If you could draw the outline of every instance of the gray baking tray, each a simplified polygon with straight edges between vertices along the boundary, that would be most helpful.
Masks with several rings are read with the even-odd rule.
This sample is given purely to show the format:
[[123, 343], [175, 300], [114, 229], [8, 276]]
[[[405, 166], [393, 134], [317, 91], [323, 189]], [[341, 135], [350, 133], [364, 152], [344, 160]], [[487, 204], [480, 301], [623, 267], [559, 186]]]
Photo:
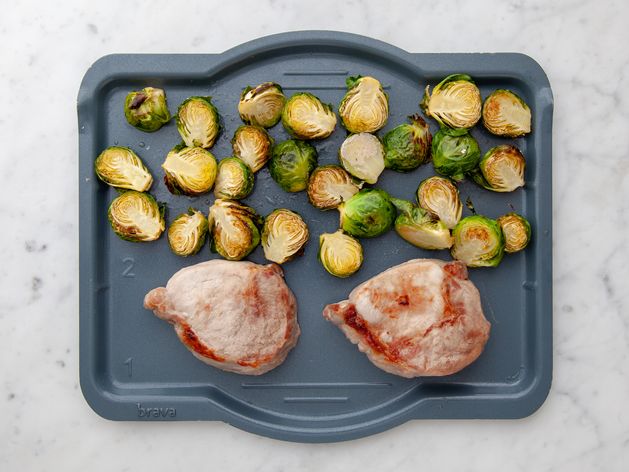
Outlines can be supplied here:
[[[80, 380], [85, 399], [98, 414], [111, 420], [220, 420], [254, 433], [290, 441], [323, 442], [346, 440], [379, 432], [414, 418], [520, 418], [532, 414], [544, 401], [552, 379], [552, 225], [551, 154], [553, 98], [546, 74], [536, 62], [523, 54], [414, 54], [366, 37], [337, 32], [309, 31], [266, 36], [220, 54], [128, 54], [102, 57], [86, 73], [78, 95], [80, 218]], [[479, 125], [472, 130], [483, 151], [500, 143], [514, 142], [527, 157], [526, 188], [505, 195], [489, 192], [468, 181], [459, 185], [463, 201], [469, 196], [478, 212], [494, 218], [513, 210], [528, 216], [533, 228], [533, 243], [523, 252], [507, 256], [497, 269], [470, 269], [470, 277], [480, 289], [485, 312], [492, 325], [492, 335], [481, 357], [465, 370], [449, 377], [406, 379], [387, 374], [373, 366], [321, 313], [325, 304], [346, 298], [353, 287], [389, 267], [419, 256], [450, 259], [450, 253], [422, 251], [403, 241], [392, 231], [377, 239], [364, 240], [365, 262], [361, 270], [349, 279], [337, 279], [327, 274], [317, 261], [318, 234], [338, 229], [338, 212], [321, 212], [308, 204], [305, 192], [290, 194], [281, 191], [264, 168], [257, 174], [255, 192], [245, 201], [264, 216], [277, 207], [288, 207], [303, 215], [312, 232], [304, 256], [284, 265], [286, 281], [297, 296], [302, 337], [283, 365], [260, 377], [243, 376], [214, 369], [196, 360], [178, 340], [171, 326], [141, 307], [144, 293], [163, 284], [180, 268], [215, 257], [207, 244], [197, 256], [181, 259], [170, 252], [165, 236], [153, 243], [132, 243], [119, 240], [110, 229], [105, 212], [116, 192], [94, 178], [93, 161], [102, 149], [115, 144], [132, 148], [142, 157], [156, 178], [151, 193], [167, 205], [167, 223], [191, 206], [206, 212], [214, 196], [192, 198], [171, 195], [164, 186], [160, 166], [168, 150], [181, 141], [173, 121], [156, 133], [144, 133], [128, 125], [122, 112], [125, 93], [148, 85], [165, 88], [171, 114], [188, 95], [211, 95], [223, 119], [224, 131], [212, 151], [219, 159], [231, 155], [230, 138], [240, 123], [236, 107], [242, 88], [265, 81], [279, 82], [288, 94], [306, 90], [337, 106], [345, 91], [346, 76], [372, 74], [382, 82], [390, 96], [390, 118], [381, 135], [416, 112], [426, 83], [436, 84], [445, 74], [467, 72], [475, 78], [484, 97], [495, 88], [511, 88], [526, 100], [533, 112], [533, 134], [515, 141], [492, 137]], [[419, 181], [435, 173], [431, 163], [405, 175], [386, 170], [377, 184], [395, 196], [412, 200]], [[339, 126], [329, 139], [315, 143], [321, 164], [335, 163], [345, 131]], [[278, 142], [288, 137], [280, 124], [269, 132]], [[260, 247], [249, 257], [254, 262], [265, 263]], [[433, 133], [438, 129], [434, 121], [429, 120]]]

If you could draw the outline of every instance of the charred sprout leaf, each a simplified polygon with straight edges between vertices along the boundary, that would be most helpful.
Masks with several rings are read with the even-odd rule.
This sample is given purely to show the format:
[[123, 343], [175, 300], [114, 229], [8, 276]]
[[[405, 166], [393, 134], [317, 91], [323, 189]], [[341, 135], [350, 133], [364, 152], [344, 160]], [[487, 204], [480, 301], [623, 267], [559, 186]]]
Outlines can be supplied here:
[[353, 176], [370, 184], [376, 183], [385, 166], [383, 145], [376, 136], [368, 133], [359, 133], [348, 136], [342, 144], [339, 150], [339, 160], [342, 166]]
[[327, 165], [325, 166], [317, 167], [312, 173], [309, 180], [307, 190], [309, 200], [314, 207], [324, 210], [336, 208], [343, 202], [346, 201], [359, 191], [360, 187], [354, 181], [350, 175], [341, 167], [334, 165]]
[[531, 227], [528, 221], [522, 216], [515, 213], [509, 213], [498, 218], [497, 221], [503, 232], [505, 239], [505, 251], [508, 253], [513, 253], [523, 250], [529, 243], [531, 236]]
[[380, 129], [386, 124], [388, 117], [388, 97], [378, 80], [372, 77], [355, 76], [347, 79], [348, 90], [341, 102], [339, 108], [339, 114], [345, 128], [352, 133], [360, 133], [364, 132], [373, 133]]
[[408, 201], [393, 198], [392, 201], [400, 212], [395, 221], [395, 230], [403, 239], [417, 247], [430, 250], [437, 250], [450, 248], [452, 245], [452, 238], [449, 230], [443, 222], [434, 218], [422, 208], [414, 205]]
[[285, 101], [285, 97], [281, 88], [278, 84], [270, 82], [265, 82], [253, 88], [249, 87], [245, 88], [242, 92], [238, 106], [238, 110], [241, 118], [247, 124], [269, 128], [275, 125], [280, 120]]
[[477, 169], [470, 174], [476, 183], [489, 190], [497, 192], [510, 192], [520, 187], [524, 186], [524, 175], [526, 163], [523, 155], [515, 146], [509, 145], [499, 145], [489, 150], [482, 158]]
[[94, 166], [96, 174], [98, 178], [109, 185], [119, 188], [134, 190], [141, 192], [147, 191], [151, 187], [153, 180], [152, 176], [140, 158], [129, 148], [113, 146], [106, 149], [96, 158]]
[[231, 142], [234, 154], [250, 167], [253, 172], [256, 172], [263, 167], [270, 158], [273, 141], [265, 129], [257, 126], [244, 125], [237, 129]]
[[385, 167], [397, 171], [404, 172], [412, 170], [427, 162], [430, 158], [432, 136], [426, 123], [421, 117], [415, 115], [409, 117], [410, 123], [406, 124], [401, 124], [390, 131], [384, 136], [383, 141], [385, 152]]
[[240, 200], [247, 197], [253, 191], [254, 183], [254, 175], [249, 166], [237, 157], [230, 157], [220, 161], [218, 167], [218, 172], [215, 184], [214, 193], [217, 198], [232, 199]]
[[425, 114], [432, 117], [442, 125], [452, 128], [470, 128], [476, 124], [481, 116], [481, 100], [480, 91], [469, 75], [461, 74], [454, 74], [446, 77], [434, 88], [431, 95], [427, 85], [423, 99], [420, 105]]
[[124, 110], [127, 121], [133, 126], [143, 131], [150, 132], [156, 131], [169, 121], [171, 117], [166, 102], [166, 96], [164, 90], [157, 88], [147, 87], [139, 91], [132, 91], [126, 97]]
[[269, 165], [270, 176], [279, 184], [281, 188], [288, 192], [298, 192], [303, 190], [307, 187], [310, 174], [317, 165], [317, 153], [314, 147], [304, 141], [294, 140], [288, 140], [279, 144], [273, 148], [272, 155]]
[[324, 233], [320, 235], [319, 242], [319, 251], [318, 256], [321, 263], [327, 272], [334, 276], [341, 278], [348, 277], [359, 270], [363, 262], [363, 250], [360, 242], [356, 239], [339, 230], [334, 233]]
[[305, 140], [326, 138], [333, 132], [336, 125], [337, 118], [331, 106], [324, 104], [315, 96], [309, 93], [297, 93], [288, 100], [285, 105], [282, 114], [282, 122], [286, 130], [296, 138]]
[[283, 264], [303, 252], [303, 248], [309, 238], [309, 231], [307, 226], [299, 214], [286, 209], [276, 209], [266, 217], [262, 232], [262, 245], [266, 259], [279, 264]]
[[108, 218], [115, 233], [122, 239], [135, 242], [153, 241], [159, 238], [165, 228], [164, 211], [150, 194], [129, 190], [121, 194], [112, 201], [108, 210]]
[[218, 111], [211, 101], [211, 97], [205, 97], [195, 96], [187, 99], [180, 105], [177, 114], [176, 121], [178, 130], [185, 144], [190, 147], [201, 147], [207, 149], [213, 146], [220, 132], [220, 124]]
[[396, 209], [387, 193], [384, 190], [368, 188], [360, 191], [338, 207], [340, 214], [340, 225], [341, 229], [352, 236], [369, 238], [379, 236], [391, 229], [395, 220], [397, 214]]
[[461, 261], [470, 267], [494, 267], [498, 265], [502, 259], [504, 254], [505, 239], [502, 231], [499, 225], [496, 221], [480, 215], [474, 215], [462, 219], [453, 230], [454, 243], [451, 252], [453, 258]]
[[206, 237], [208, 230], [208, 222], [204, 215], [200, 212], [190, 207], [188, 212], [180, 215], [172, 222], [167, 232], [169, 244], [172, 251], [177, 255], [185, 257], [195, 254], [199, 251], [205, 242]]
[[462, 213], [462, 202], [461, 202], [458, 189], [454, 183], [449, 179], [437, 176], [433, 176], [421, 182], [417, 191], [417, 199], [420, 207], [421, 207], [443, 222], [447, 228], [453, 229], [460, 220]]
[[192, 196], [200, 195], [209, 191], [214, 184], [217, 172], [217, 165], [216, 160], [210, 152], [200, 147], [187, 147], [180, 145], [172, 149], [168, 154], [162, 166], [165, 172], [164, 180], [166, 185], [171, 192], [175, 194], [182, 194]]
[[513, 138], [528, 134], [531, 130], [531, 111], [527, 104], [517, 95], [509, 90], [500, 89], [495, 91], [486, 98], [482, 110], [483, 124], [488, 131], [495, 135]]
[[466, 174], [476, 168], [480, 160], [481, 156], [480, 149], [476, 140], [465, 130], [453, 130], [446, 128], [442, 128], [435, 135], [432, 142], [432, 155], [434, 167], [437, 172], [458, 181], [463, 180]]
[[221, 199], [216, 199], [214, 203], [210, 208], [208, 219], [212, 251], [217, 252], [227, 260], [241, 260], [253, 251], [260, 241], [260, 233], [258, 227], [262, 223], [261, 219], [253, 209], [236, 201]]

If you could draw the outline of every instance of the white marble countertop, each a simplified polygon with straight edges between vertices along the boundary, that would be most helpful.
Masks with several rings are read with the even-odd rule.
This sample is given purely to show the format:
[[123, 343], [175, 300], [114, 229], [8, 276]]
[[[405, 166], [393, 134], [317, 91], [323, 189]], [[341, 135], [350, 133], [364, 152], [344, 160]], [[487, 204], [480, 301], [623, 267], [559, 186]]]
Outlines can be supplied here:
[[[460, 2], [375, 2], [317, 0], [311, 4], [278, 0], [242, 2], [215, 1], [138, 3], [116, 0], [102, 3], [73, 1], [63, 3], [26, 1], [4, 6], [0, 22], [0, 131], [2, 180], [0, 266], [0, 417], [0, 471], [79, 470], [167, 470], [204, 467], [210, 470], [471, 470], [626, 470], [629, 453], [629, 307], [627, 296], [629, 277], [629, 148], [627, 144], [629, 68], [629, 3], [620, 0], [606, 2], [585, 0]], [[378, 435], [346, 443], [315, 445], [286, 443], [255, 436], [220, 423], [162, 423], [110, 422], [95, 415], [83, 399], [78, 384], [78, 274], [76, 94], [84, 71], [100, 56], [114, 52], [217, 52], [262, 35], [298, 29], [335, 29], [372, 36], [413, 52], [519, 51], [529, 54], [544, 67], [552, 84], [555, 101], [554, 138], [554, 382], [546, 403], [532, 417], [515, 421], [415, 421]]]

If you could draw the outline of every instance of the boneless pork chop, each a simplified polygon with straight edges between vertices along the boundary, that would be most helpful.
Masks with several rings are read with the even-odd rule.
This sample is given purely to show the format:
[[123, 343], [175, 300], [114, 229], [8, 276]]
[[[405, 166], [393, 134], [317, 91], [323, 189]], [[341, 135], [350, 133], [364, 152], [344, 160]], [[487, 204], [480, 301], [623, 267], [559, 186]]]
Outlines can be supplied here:
[[165, 287], [154, 288], [145, 296], [144, 307], [153, 310], [156, 316], [172, 323], [179, 338], [196, 357], [206, 363], [224, 370], [244, 374], [257, 375], [265, 373], [282, 363], [291, 349], [295, 346], [300, 330], [296, 317], [296, 302], [294, 296], [284, 281], [281, 268], [275, 264], [263, 265], [242, 261], [212, 260], [185, 268], [174, 274]]
[[388, 372], [405, 377], [449, 375], [462, 369], [474, 361], [481, 353], [489, 337], [490, 324], [483, 315], [478, 291], [472, 282], [467, 279], [467, 269], [463, 263], [426, 259], [416, 259], [391, 268], [356, 287], [349, 295], [349, 299], [325, 307], [323, 316], [337, 325], [354, 344], [378, 367]]

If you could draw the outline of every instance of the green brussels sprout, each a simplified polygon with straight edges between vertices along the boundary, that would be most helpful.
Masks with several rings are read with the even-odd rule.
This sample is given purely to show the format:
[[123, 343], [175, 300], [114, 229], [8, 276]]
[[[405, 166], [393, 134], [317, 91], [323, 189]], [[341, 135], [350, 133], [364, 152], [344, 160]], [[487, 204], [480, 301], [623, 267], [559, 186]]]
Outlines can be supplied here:
[[490, 94], [485, 100], [482, 109], [482, 117], [485, 128], [491, 133], [495, 135], [514, 138], [526, 135], [531, 132], [531, 112], [529, 107], [520, 97], [510, 90], [499, 89]]
[[494, 267], [498, 265], [504, 256], [505, 239], [499, 224], [494, 220], [485, 217], [480, 215], [474, 215], [462, 219], [453, 230], [453, 236], [454, 240], [451, 252], [453, 258], [461, 261], [470, 267]]
[[217, 165], [215, 157], [208, 151], [200, 147], [187, 147], [183, 145], [177, 145], [168, 154], [162, 166], [165, 172], [164, 182], [172, 194], [182, 194], [190, 196], [196, 196], [208, 192], [212, 187], [215, 181], [217, 172]]
[[471, 176], [476, 183], [485, 188], [497, 192], [510, 192], [520, 187], [524, 186], [525, 159], [519, 149], [511, 145], [499, 145], [489, 150], [482, 158], [477, 169], [471, 172]]
[[401, 172], [404, 172], [412, 170], [427, 162], [430, 158], [432, 136], [426, 123], [419, 115], [414, 115], [409, 117], [410, 123], [397, 126], [388, 132], [383, 139], [385, 154], [384, 160], [386, 168]]
[[480, 149], [476, 140], [464, 129], [454, 130], [446, 128], [442, 128], [435, 135], [432, 142], [432, 152], [433, 164], [436, 171], [453, 179], [459, 181], [464, 179], [465, 174], [473, 170], [477, 167], [481, 157]]
[[247, 197], [253, 191], [254, 183], [254, 175], [249, 166], [237, 157], [230, 157], [220, 161], [218, 165], [218, 170], [214, 190], [214, 194], [217, 198], [232, 199], [240, 200]]
[[421, 182], [417, 190], [417, 199], [419, 206], [426, 210], [432, 215], [442, 221], [448, 229], [453, 229], [461, 218], [462, 212], [462, 202], [461, 202], [458, 189], [451, 180], [437, 176], [433, 176]]
[[353, 176], [370, 184], [376, 183], [385, 166], [383, 145], [375, 135], [367, 133], [350, 134], [344, 141], [339, 150], [339, 160], [342, 166]]
[[454, 74], [446, 77], [433, 89], [432, 96], [429, 91], [430, 87], [426, 86], [425, 93], [420, 106], [426, 115], [434, 118], [440, 125], [452, 128], [470, 128], [478, 122], [481, 116], [481, 99], [480, 92], [470, 76], [465, 74]]
[[512, 253], [520, 251], [526, 248], [531, 238], [531, 227], [529, 222], [522, 216], [515, 213], [509, 213], [498, 218], [497, 221], [503, 232], [505, 239], [505, 251], [508, 253]]
[[201, 248], [205, 242], [208, 229], [208, 222], [204, 215], [200, 212], [190, 207], [187, 213], [180, 214], [171, 224], [167, 233], [169, 245], [174, 254], [184, 257], [196, 254]]
[[164, 207], [157, 203], [153, 197], [147, 193], [138, 192], [133, 190], [129, 190], [124, 192], [114, 199], [111, 203], [108, 210], [108, 218], [113, 230], [120, 238], [128, 241], [137, 242], [153, 241], [159, 238], [165, 228], [164, 211]]
[[351, 133], [358, 133], [365, 132], [372, 133], [382, 128], [387, 122], [389, 110], [388, 103], [388, 97], [378, 80], [372, 77], [354, 76], [356, 77], [349, 77], [346, 81], [348, 89], [339, 106], [339, 114], [345, 128]]
[[231, 142], [234, 154], [234, 156], [239, 157], [246, 164], [250, 167], [253, 172], [256, 172], [262, 168], [270, 158], [273, 141], [265, 129], [257, 126], [244, 125], [239, 127], [236, 131]]
[[217, 199], [210, 208], [208, 218], [209, 230], [211, 237], [211, 250], [219, 254], [227, 260], [241, 260], [253, 251], [260, 241], [260, 233], [258, 228], [262, 223], [262, 218], [251, 208], [233, 200]]
[[213, 146], [220, 132], [220, 121], [218, 111], [211, 101], [211, 97], [194, 96], [187, 99], [180, 105], [177, 113], [176, 120], [178, 130], [185, 144], [189, 147], [201, 147], [207, 149]]
[[360, 190], [360, 186], [355, 183], [352, 178], [342, 167], [334, 165], [327, 165], [325, 166], [317, 167], [310, 176], [307, 189], [308, 197], [311, 204], [317, 208], [324, 210], [336, 208], [344, 201], [346, 201]]
[[317, 153], [315, 148], [307, 142], [296, 140], [288, 140], [279, 144], [273, 148], [269, 166], [270, 175], [278, 184], [283, 189], [288, 192], [298, 192], [303, 190], [307, 187], [310, 174], [317, 165]]
[[147, 191], [151, 186], [153, 182], [152, 176], [138, 155], [128, 148], [115, 146], [106, 149], [96, 158], [94, 165], [96, 174], [99, 179], [109, 185], [118, 188], [134, 190], [141, 192]]
[[336, 277], [343, 278], [348, 277], [358, 271], [363, 262], [363, 250], [359, 241], [351, 236], [345, 234], [341, 229], [333, 233], [324, 233], [320, 235], [318, 257], [322, 265], [327, 272]]
[[449, 230], [443, 222], [434, 218], [422, 208], [415, 205], [408, 201], [394, 198], [391, 198], [392, 202], [400, 212], [395, 221], [395, 229], [399, 236], [415, 246], [423, 249], [434, 250], [447, 249], [451, 247], [453, 242], [452, 237]]
[[294, 95], [287, 101], [282, 112], [282, 123], [288, 133], [296, 138], [305, 140], [326, 138], [334, 131], [337, 119], [331, 105], [324, 104], [315, 96], [309, 93], [302, 92]]
[[133, 91], [128, 94], [125, 100], [124, 110], [125, 116], [129, 124], [143, 131], [150, 132], [156, 131], [169, 121], [171, 117], [167, 106], [166, 97], [164, 90], [157, 88], [147, 87], [139, 91]]
[[281, 88], [278, 84], [270, 82], [265, 82], [253, 88], [247, 86], [242, 92], [238, 106], [238, 110], [241, 118], [247, 124], [260, 126], [264, 128], [269, 128], [277, 124], [281, 117], [285, 102], [285, 97]]
[[265, 219], [261, 237], [261, 242], [266, 259], [278, 264], [282, 264], [292, 259], [297, 255], [303, 254], [303, 249], [309, 238], [309, 231], [307, 226], [299, 214], [287, 209], [276, 209], [268, 215]]
[[369, 238], [379, 236], [391, 229], [395, 220], [397, 214], [396, 209], [389, 196], [384, 190], [370, 188], [361, 190], [347, 201], [340, 204], [338, 208], [340, 215], [340, 225], [341, 229], [352, 236]]

